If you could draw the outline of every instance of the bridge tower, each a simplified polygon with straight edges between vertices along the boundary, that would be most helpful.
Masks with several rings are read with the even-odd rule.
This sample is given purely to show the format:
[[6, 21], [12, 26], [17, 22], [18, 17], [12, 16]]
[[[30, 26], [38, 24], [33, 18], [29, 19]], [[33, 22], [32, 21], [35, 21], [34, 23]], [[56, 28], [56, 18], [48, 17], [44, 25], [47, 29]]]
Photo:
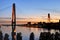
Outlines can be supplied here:
[[50, 13], [48, 13], [48, 22], [50, 22]]
[[16, 40], [16, 14], [15, 7], [15, 3], [13, 3], [12, 8], [12, 40]]

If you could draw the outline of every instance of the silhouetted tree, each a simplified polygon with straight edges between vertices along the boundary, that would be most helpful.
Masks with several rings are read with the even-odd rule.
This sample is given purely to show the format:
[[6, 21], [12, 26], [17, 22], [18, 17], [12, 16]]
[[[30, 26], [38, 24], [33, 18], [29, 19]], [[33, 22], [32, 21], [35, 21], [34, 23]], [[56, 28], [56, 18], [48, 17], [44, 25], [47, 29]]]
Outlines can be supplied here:
[[33, 31], [30, 35], [30, 39], [28, 40], [34, 40], [34, 35]]
[[9, 35], [6, 33], [4, 37], [4, 40], [9, 40]]
[[21, 32], [19, 33], [17, 33], [17, 40], [22, 40], [22, 37]]

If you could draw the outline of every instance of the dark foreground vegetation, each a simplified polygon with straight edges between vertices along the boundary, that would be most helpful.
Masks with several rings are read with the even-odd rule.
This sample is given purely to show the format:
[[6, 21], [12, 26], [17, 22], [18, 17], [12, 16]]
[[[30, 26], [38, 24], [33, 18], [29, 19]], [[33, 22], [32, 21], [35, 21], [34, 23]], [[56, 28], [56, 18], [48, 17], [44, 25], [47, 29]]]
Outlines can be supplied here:
[[[60, 40], [60, 33], [58, 32], [57, 31], [54, 35], [52, 32], [52, 34], [49, 32], [41, 32], [39, 38], [39, 40]], [[6, 33], [3, 38], [3, 34], [0, 30], [0, 40], [9, 40], [9, 35]], [[16, 40], [22, 40], [22, 33], [20, 32], [21, 33], [17, 33], [16, 38]], [[29, 40], [35, 40], [35, 37], [33, 31], [30, 35]]]

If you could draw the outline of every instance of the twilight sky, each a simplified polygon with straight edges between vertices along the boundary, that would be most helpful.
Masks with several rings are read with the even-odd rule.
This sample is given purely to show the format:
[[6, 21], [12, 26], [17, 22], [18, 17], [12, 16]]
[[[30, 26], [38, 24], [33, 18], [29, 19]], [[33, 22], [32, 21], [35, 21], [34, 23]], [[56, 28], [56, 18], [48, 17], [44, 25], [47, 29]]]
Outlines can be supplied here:
[[51, 15], [51, 18], [60, 18], [60, 0], [0, 0], [0, 17], [11, 17], [12, 11], [12, 4], [15, 3], [16, 5], [16, 16], [20, 18], [46, 18], [48, 13], [52, 14]]

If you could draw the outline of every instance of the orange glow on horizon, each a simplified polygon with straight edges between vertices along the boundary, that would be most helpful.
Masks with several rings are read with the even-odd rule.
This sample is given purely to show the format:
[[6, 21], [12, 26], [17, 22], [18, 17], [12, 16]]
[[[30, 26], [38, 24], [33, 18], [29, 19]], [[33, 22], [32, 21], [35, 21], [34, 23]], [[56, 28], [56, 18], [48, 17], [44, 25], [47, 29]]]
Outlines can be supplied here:
[[[48, 22], [48, 20], [46, 18], [45, 20], [41, 19], [26, 19], [24, 20], [19, 20], [15, 21], [18, 23], [22, 23], [33, 22], [33, 23], [36, 22]], [[0, 23], [11, 23], [11, 20], [4, 20], [2, 21], [1, 19]], [[59, 20], [50, 20], [50, 22], [59, 22]]]

